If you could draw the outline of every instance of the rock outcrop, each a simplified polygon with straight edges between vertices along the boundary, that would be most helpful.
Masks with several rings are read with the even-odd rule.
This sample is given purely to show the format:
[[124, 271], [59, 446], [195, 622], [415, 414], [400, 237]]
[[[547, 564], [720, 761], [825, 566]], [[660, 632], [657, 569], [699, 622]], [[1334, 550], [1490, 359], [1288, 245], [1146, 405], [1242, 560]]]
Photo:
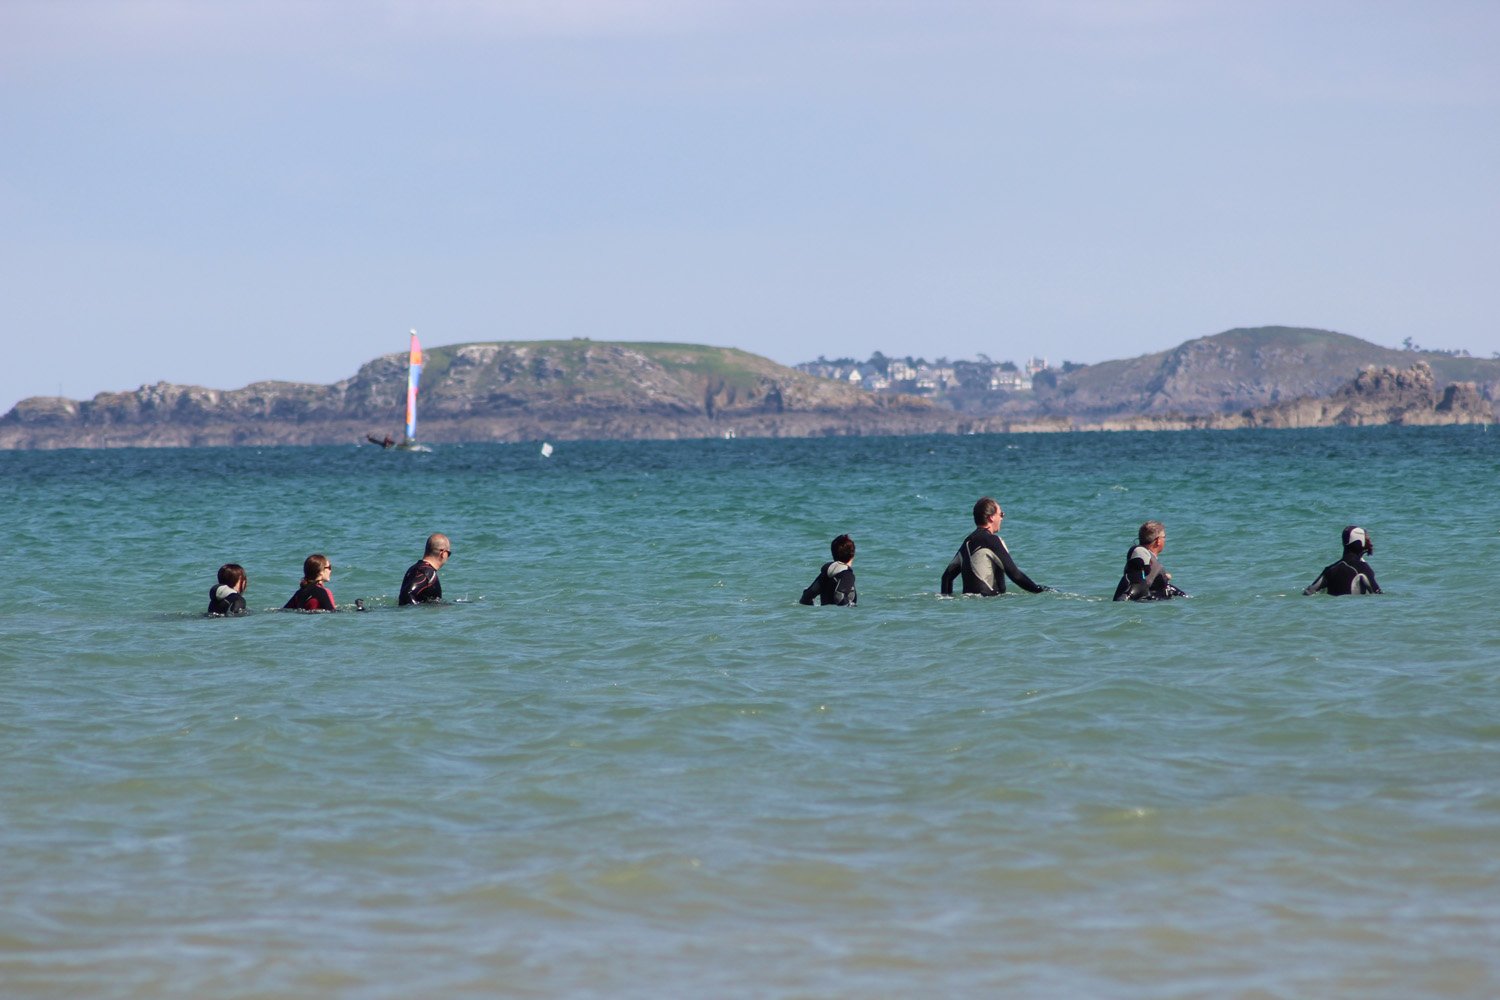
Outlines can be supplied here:
[[1423, 361], [1404, 369], [1388, 366], [1367, 369], [1327, 398], [1305, 398], [1253, 411], [1245, 418], [1248, 426], [1285, 428], [1333, 426], [1471, 424], [1494, 422], [1494, 412], [1473, 382], [1452, 383], [1440, 388], [1429, 365]]
[[1327, 397], [1308, 396], [1265, 407], [1247, 409], [1237, 413], [1198, 415], [1176, 414], [1148, 415], [1074, 424], [1075, 429], [1132, 430], [1214, 429], [1219, 430], [1255, 428], [1285, 429], [1342, 426], [1487, 424], [1496, 421], [1493, 407], [1474, 382], [1450, 383], [1440, 388], [1432, 370], [1425, 361], [1406, 368], [1386, 366], [1366, 368]]

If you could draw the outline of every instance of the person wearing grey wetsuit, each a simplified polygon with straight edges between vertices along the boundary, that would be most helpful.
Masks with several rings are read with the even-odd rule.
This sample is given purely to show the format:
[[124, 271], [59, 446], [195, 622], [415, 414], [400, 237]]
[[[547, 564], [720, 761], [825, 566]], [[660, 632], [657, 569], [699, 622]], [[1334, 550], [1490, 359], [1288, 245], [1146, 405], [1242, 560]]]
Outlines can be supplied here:
[[1005, 515], [995, 500], [984, 496], [975, 505], [973, 514], [977, 527], [963, 542], [945, 569], [940, 582], [940, 592], [944, 595], [952, 595], [954, 579], [962, 577], [962, 593], [995, 596], [1005, 592], [1007, 577], [1021, 588], [1035, 594], [1049, 589], [1037, 584], [1018, 568], [1006, 545], [997, 532]]
[[240, 616], [246, 614], [248, 609], [243, 594], [248, 586], [248, 578], [243, 568], [237, 564], [229, 563], [220, 567], [217, 575], [218, 583], [210, 588], [210, 598], [206, 614], [210, 616]]
[[822, 565], [816, 578], [802, 593], [798, 603], [811, 606], [815, 599], [822, 605], [853, 606], [857, 604], [854, 573], [852, 568], [855, 552], [855, 543], [846, 533], [833, 539], [830, 547], [833, 560]]
[[1128, 551], [1124, 570], [1113, 596], [1113, 601], [1140, 601], [1163, 600], [1187, 595], [1171, 583], [1171, 574], [1166, 572], [1158, 557], [1164, 548], [1166, 537], [1164, 525], [1156, 520], [1143, 523], [1138, 532], [1138, 543]]

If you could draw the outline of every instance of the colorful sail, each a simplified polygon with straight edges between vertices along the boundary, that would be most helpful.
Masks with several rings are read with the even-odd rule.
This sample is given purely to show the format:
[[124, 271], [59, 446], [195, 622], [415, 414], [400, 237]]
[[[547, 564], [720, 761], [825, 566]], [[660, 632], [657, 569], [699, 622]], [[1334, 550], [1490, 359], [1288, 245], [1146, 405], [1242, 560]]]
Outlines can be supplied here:
[[415, 441], [417, 415], [416, 404], [418, 389], [423, 363], [421, 348], [415, 330], [411, 331], [409, 371], [407, 393], [405, 436], [408, 442]]

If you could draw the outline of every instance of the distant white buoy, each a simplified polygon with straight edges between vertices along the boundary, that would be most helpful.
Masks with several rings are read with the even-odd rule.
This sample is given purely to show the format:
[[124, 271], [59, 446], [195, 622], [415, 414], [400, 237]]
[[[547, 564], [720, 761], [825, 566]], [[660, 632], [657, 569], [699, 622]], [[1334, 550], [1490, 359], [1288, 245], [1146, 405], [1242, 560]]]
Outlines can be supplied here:
[[553, 452], [553, 447], [548, 442], [543, 442], [541, 446], [540, 453], [543, 458], [546, 458], [551, 456]]

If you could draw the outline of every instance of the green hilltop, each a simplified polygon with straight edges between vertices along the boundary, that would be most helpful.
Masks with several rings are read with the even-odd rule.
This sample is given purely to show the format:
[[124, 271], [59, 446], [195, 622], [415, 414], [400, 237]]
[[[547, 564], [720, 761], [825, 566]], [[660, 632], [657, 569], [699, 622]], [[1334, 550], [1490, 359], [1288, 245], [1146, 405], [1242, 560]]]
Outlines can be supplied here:
[[[525, 380], [528, 373], [534, 382], [556, 381], [563, 385], [587, 386], [592, 389], [629, 390], [633, 385], [629, 367], [611, 363], [620, 359], [623, 352], [629, 352], [685, 379], [720, 380], [733, 387], [750, 388], [761, 378], [774, 374], [784, 376], [788, 370], [761, 357], [739, 349], [663, 342], [604, 342], [582, 338], [566, 340], [472, 342], [424, 350], [424, 381], [429, 385], [442, 382], [457, 361], [461, 365], [473, 349], [494, 349], [497, 359], [495, 372], [506, 381]], [[405, 354], [393, 355], [404, 364]], [[517, 366], [521, 358], [530, 363]]]
[[[559, 408], [712, 414], [740, 409], [861, 409], [878, 403], [857, 387], [819, 379], [739, 349], [692, 344], [649, 342], [610, 342], [576, 339], [539, 341], [474, 342], [425, 349], [421, 399], [423, 420], [505, 409], [554, 410]], [[354, 377], [333, 386], [350, 414], [373, 417], [388, 413], [404, 395], [405, 352], [380, 357], [362, 367]]]

